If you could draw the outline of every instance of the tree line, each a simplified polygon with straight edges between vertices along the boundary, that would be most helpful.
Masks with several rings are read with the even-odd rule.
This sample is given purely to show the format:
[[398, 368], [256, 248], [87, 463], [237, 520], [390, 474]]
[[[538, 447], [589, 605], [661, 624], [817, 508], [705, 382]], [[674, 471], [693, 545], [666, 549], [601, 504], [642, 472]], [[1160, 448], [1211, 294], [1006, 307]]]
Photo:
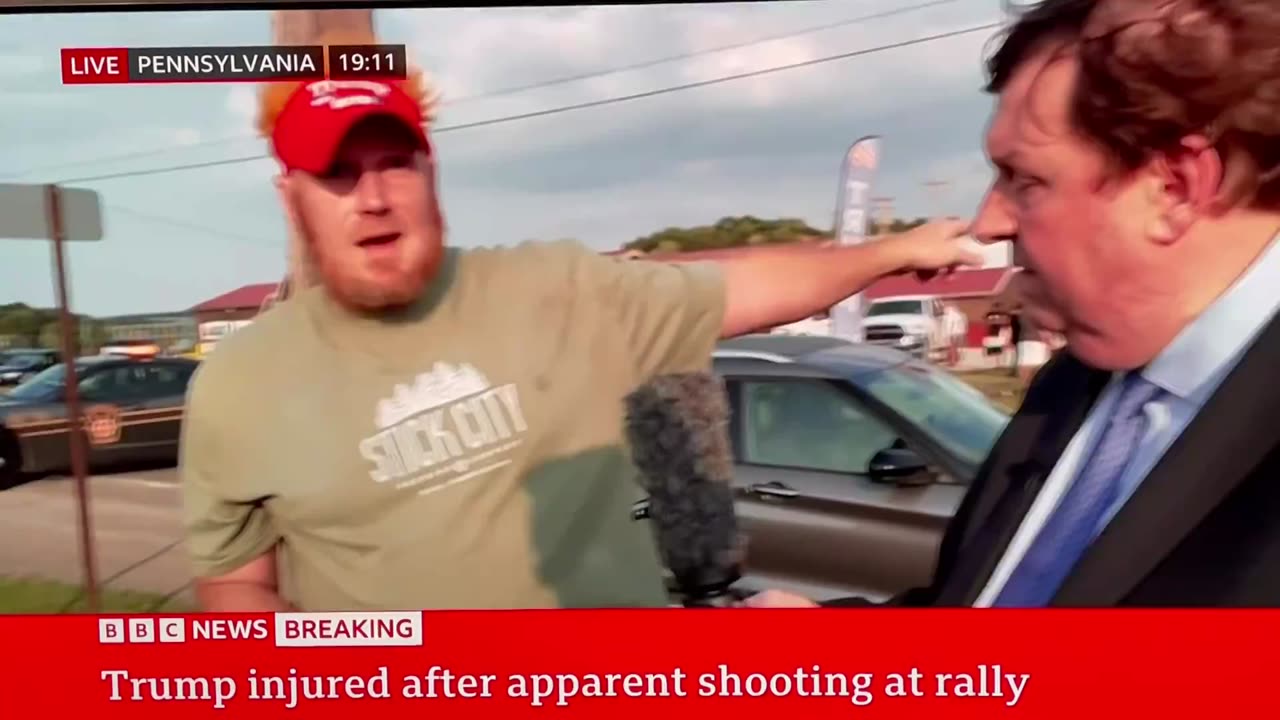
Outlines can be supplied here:
[[[0, 304], [0, 338], [5, 338], [9, 346], [57, 349], [61, 348], [61, 329], [57, 310], [31, 307], [23, 303]], [[108, 342], [106, 327], [102, 322], [86, 315], [73, 314], [73, 327], [78, 327], [81, 347], [97, 349]]]
[[[749, 216], [725, 217], [713, 224], [687, 228], [670, 227], [636, 239], [625, 244], [622, 249], [651, 253], [684, 252], [809, 241], [832, 239], [833, 232], [812, 227], [802, 220], [793, 218], [762, 219]], [[873, 224], [869, 231], [870, 235], [901, 232], [925, 223], [926, 217], [912, 220], [897, 219], [883, 225]]]

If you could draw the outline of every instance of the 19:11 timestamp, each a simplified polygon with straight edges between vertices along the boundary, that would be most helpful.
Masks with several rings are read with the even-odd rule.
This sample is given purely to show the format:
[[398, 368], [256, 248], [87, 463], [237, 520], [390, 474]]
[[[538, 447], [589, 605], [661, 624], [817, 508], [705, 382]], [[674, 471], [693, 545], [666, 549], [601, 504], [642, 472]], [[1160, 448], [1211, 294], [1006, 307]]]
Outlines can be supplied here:
[[405, 45], [336, 45], [327, 47], [328, 57], [328, 75], [330, 79], [340, 80], [347, 79], [405, 79], [407, 75], [407, 54]]

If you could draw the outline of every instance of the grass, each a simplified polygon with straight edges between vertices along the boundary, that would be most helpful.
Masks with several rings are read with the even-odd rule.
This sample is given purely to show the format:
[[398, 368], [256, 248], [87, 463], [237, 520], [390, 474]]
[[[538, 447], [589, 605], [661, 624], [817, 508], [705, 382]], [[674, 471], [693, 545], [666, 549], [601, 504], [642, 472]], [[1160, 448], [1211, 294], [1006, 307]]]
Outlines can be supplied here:
[[[46, 614], [87, 612], [87, 605], [81, 586], [35, 578], [0, 577], [0, 614]], [[100, 602], [100, 611], [118, 613], [185, 612], [191, 609], [181, 602], [157, 594], [122, 590], [101, 591]]]
[[984, 394], [994, 403], [1004, 408], [1010, 412], [1015, 412], [1021, 404], [1025, 391], [1025, 385], [1019, 378], [1010, 376], [1007, 369], [964, 372], [957, 372], [956, 376]]

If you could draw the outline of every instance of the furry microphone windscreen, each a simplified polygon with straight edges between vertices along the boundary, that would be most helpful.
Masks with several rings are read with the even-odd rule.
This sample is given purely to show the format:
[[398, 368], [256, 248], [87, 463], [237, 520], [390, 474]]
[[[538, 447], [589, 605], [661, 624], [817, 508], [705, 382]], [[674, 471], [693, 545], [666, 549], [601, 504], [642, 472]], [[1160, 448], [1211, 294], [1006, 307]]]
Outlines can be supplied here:
[[728, 436], [728, 407], [724, 384], [709, 372], [660, 376], [629, 395], [626, 400], [626, 428], [634, 462], [642, 476], [642, 483], [649, 496], [649, 513], [660, 555], [684, 591], [694, 593], [722, 589], [737, 579], [743, 556], [743, 542], [737, 529], [732, 482], [733, 461]]

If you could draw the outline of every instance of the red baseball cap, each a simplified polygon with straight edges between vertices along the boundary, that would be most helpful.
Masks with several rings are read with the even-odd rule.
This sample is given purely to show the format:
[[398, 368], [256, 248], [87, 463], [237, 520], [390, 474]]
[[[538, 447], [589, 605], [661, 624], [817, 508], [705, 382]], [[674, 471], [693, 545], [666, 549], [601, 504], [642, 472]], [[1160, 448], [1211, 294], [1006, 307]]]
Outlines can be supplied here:
[[430, 144], [425, 134], [422, 107], [395, 83], [366, 80], [322, 80], [303, 85], [291, 95], [277, 119], [271, 137], [272, 149], [286, 171], [300, 170], [313, 174], [323, 173], [330, 167], [343, 140], [359, 122], [374, 116], [385, 116], [400, 122], [420, 144], [424, 151], [430, 151]]

